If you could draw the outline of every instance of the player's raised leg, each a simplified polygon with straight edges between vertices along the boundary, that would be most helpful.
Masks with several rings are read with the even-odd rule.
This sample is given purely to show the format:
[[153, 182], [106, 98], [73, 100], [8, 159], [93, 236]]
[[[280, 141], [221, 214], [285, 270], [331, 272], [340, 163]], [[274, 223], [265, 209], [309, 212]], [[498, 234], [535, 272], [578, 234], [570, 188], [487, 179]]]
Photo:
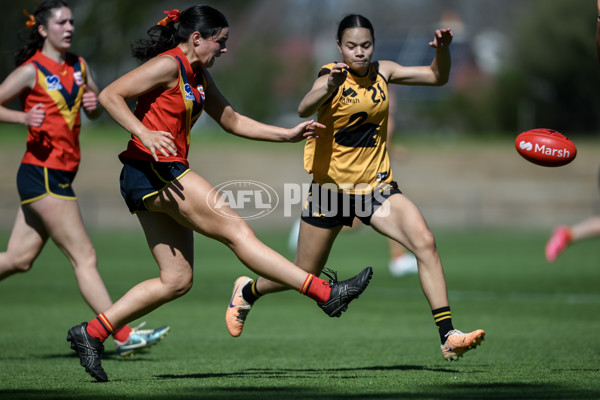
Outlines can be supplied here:
[[[295, 264], [303, 270], [316, 276], [320, 275], [328, 258], [333, 242], [342, 228], [342, 225], [331, 228], [325, 228], [317, 227], [302, 221], [300, 225], [298, 239], [298, 250], [296, 254]], [[229, 333], [235, 337], [240, 335], [250, 309], [256, 300], [263, 295], [274, 293], [289, 289], [288, 286], [260, 277], [256, 281], [239, 278], [236, 283], [244, 283], [238, 290], [234, 289], [233, 299], [238, 302], [241, 308], [237, 307], [235, 303], [231, 300], [226, 313], [226, 323]], [[372, 274], [372, 268], [368, 267], [352, 278], [344, 281], [338, 281], [336, 275], [328, 275], [332, 292], [330, 299], [324, 302], [318, 302], [319, 307], [328, 315], [332, 317], [340, 317], [342, 312], [346, 311], [349, 303], [360, 296], [368, 284]], [[314, 244], [310, 246], [302, 245], [307, 241]]]

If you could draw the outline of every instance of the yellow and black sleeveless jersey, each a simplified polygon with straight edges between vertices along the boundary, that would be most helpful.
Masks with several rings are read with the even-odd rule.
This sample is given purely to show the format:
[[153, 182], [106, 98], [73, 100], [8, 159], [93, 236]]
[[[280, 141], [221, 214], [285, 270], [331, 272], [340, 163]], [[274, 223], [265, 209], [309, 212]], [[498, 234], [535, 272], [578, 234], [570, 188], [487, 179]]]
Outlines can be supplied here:
[[[345, 81], [337, 90], [318, 110], [318, 121], [327, 127], [317, 130], [318, 138], [307, 141], [305, 146], [304, 165], [307, 172], [313, 174], [314, 181], [320, 185], [335, 184], [340, 192], [344, 190], [351, 194], [360, 194], [361, 190], [353, 190], [359, 185], [363, 186], [367, 185], [370, 189], [393, 180], [386, 144], [389, 107], [387, 81], [378, 73], [378, 62], [370, 65], [366, 74], [361, 77], [349, 70]], [[319, 75], [328, 74], [335, 63], [329, 63], [321, 68]]]

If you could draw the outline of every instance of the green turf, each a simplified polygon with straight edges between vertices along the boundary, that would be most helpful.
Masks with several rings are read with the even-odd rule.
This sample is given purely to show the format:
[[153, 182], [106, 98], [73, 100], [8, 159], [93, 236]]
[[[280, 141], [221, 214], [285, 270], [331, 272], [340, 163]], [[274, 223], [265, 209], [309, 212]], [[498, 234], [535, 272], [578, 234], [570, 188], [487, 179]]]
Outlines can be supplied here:
[[[223, 316], [235, 278], [246, 271], [227, 248], [204, 237], [197, 236], [195, 283], [190, 293], [143, 318], [151, 328], [169, 323], [173, 329], [161, 344], [126, 361], [115, 355], [113, 343], [107, 342], [103, 365], [111, 381], [99, 384], [83, 371], [65, 339], [68, 327], [94, 317], [79, 296], [67, 259], [50, 243], [44, 250], [32, 271], [0, 282], [0, 399], [107, 399], [118, 398], [143, 399], [553, 399], [600, 399], [600, 345], [598, 341], [600, 294], [600, 254], [597, 240], [574, 245], [554, 264], [548, 265], [542, 256], [546, 233], [472, 232], [440, 232], [436, 236], [445, 266], [455, 326], [466, 331], [481, 327], [488, 332], [484, 344], [457, 362], [449, 363], [442, 360], [436, 329], [416, 276], [397, 279], [387, 274], [387, 242], [366, 228], [339, 236], [329, 263], [340, 271], [340, 277], [347, 277], [372, 264], [376, 269], [371, 285], [340, 319], [327, 318], [310, 300], [292, 291], [261, 299], [249, 317], [243, 336], [231, 339], [226, 330]], [[157, 273], [140, 232], [117, 234], [96, 233], [92, 236], [99, 254], [101, 272], [112, 295], [119, 296], [141, 279]], [[268, 244], [285, 252], [287, 232], [267, 232], [258, 235]], [[0, 248], [5, 248], [7, 235], [0, 234]]]

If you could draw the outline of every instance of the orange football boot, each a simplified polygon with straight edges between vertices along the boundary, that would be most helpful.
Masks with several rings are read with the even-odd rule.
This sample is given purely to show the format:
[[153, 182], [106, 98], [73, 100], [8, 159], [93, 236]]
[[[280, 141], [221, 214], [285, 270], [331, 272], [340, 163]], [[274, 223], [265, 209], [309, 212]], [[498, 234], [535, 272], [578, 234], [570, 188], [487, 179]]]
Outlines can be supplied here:
[[485, 337], [485, 333], [483, 330], [479, 329], [469, 333], [464, 333], [459, 330], [454, 329], [447, 333], [446, 336], [447, 340], [441, 347], [443, 358], [449, 361], [458, 360], [465, 353], [481, 344]]
[[247, 302], [246, 302], [242, 296], [242, 288], [248, 283], [252, 281], [252, 279], [246, 276], [238, 277], [235, 282], [232, 296], [226, 312], [225, 321], [226, 319], [226, 325], [229, 332], [233, 337], [237, 337], [241, 335], [245, 320], [252, 306]]

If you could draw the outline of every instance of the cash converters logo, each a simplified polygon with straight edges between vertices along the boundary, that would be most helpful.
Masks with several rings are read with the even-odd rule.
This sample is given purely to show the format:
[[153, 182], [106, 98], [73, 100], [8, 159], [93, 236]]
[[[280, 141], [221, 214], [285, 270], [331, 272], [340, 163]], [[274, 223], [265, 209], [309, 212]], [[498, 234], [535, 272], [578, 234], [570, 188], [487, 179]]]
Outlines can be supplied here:
[[271, 213], [277, 206], [279, 202], [279, 198], [275, 190], [268, 185], [257, 181], [247, 180], [235, 180], [223, 183], [216, 186], [210, 191], [207, 197], [207, 203], [213, 212], [228, 218], [249, 220], [263, 217]]

